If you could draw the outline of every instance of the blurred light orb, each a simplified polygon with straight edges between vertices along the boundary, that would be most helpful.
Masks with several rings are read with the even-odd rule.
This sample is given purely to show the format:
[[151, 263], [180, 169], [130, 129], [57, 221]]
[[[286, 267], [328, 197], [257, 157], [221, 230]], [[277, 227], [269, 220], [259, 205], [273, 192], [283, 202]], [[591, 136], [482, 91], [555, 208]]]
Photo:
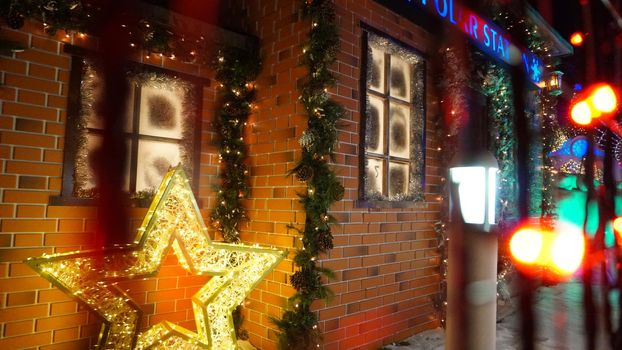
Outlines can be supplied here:
[[610, 113], [616, 110], [617, 106], [617, 98], [615, 93], [613, 89], [610, 85], [605, 84], [596, 88], [592, 95], [592, 101], [595, 108], [599, 111], [603, 113]]
[[613, 222], [613, 228], [614, 230], [621, 239], [622, 239], [622, 217], [617, 217]]
[[551, 248], [551, 258], [553, 265], [553, 267], [559, 275], [568, 276], [576, 272], [581, 265], [585, 252], [585, 240], [582, 231], [577, 227], [569, 224], [559, 223]]
[[543, 244], [543, 239], [542, 232], [530, 227], [522, 228], [515, 232], [510, 241], [510, 251], [514, 259], [519, 262], [525, 264], [534, 264], [540, 256]]
[[570, 37], [570, 43], [574, 46], [580, 46], [582, 45], [584, 41], [584, 37], [582, 33], [580, 32], [574, 32]]
[[592, 118], [592, 113], [589, 104], [585, 101], [580, 101], [573, 106], [571, 110], [571, 117], [574, 122], [580, 125], [590, 125]]

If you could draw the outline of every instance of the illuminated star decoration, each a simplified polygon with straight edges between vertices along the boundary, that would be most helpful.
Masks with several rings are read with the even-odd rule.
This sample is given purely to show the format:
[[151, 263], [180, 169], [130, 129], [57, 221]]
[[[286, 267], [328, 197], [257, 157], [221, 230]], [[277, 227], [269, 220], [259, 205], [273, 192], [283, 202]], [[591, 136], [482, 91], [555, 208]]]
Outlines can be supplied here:
[[[83, 302], [103, 319], [98, 348], [103, 349], [158, 349], [236, 349], [236, 341], [231, 312], [243, 301], [246, 296], [284, 257], [286, 252], [270, 248], [237, 244], [216, 243], [211, 241], [185, 174], [180, 165], [166, 174], [154, 199], [132, 244], [98, 250], [49, 255], [27, 259], [27, 263], [41, 275], [66, 293]], [[116, 286], [117, 281], [155, 276], [171, 247], [183, 268], [195, 274], [214, 276], [191, 298], [198, 334], [166, 321], [159, 323], [142, 333], [137, 330], [143, 311], [126, 293]]]

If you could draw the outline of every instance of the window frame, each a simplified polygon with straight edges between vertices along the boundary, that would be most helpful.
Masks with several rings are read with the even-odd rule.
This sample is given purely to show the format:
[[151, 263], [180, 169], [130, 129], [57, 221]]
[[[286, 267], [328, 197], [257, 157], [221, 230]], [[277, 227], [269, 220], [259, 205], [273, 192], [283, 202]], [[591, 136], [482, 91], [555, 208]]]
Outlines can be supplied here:
[[[90, 59], [97, 62], [97, 56], [95, 52], [71, 45], [64, 45], [64, 52], [71, 55], [71, 63], [68, 90], [67, 115], [65, 129], [66, 130], [63, 157], [61, 190], [59, 195], [50, 196], [49, 205], [94, 205], [97, 198], [76, 197], [75, 192], [76, 159], [80, 148], [78, 143], [81, 131], [77, 126], [82, 110], [82, 95], [81, 91], [85, 60]], [[203, 88], [211, 86], [211, 80], [154, 66], [129, 61], [126, 69], [133, 74], [148, 73], [154, 73], [182, 79], [190, 85], [189, 93], [194, 103], [191, 109], [191, 116], [194, 126], [192, 134], [192, 153], [190, 157], [192, 161], [192, 172], [189, 176], [193, 192], [197, 195], [199, 186], [199, 178], [202, 120], [203, 94]], [[135, 188], [137, 173], [138, 139], [152, 139], [147, 135], [141, 135], [139, 130], [133, 126], [132, 131], [124, 134], [126, 139], [131, 141], [130, 151], [133, 155], [128, 156], [129, 168], [129, 187], [135, 189], [127, 194], [136, 194]], [[139, 117], [137, 113], [138, 103], [136, 102], [130, 107], [132, 111], [133, 125]], [[98, 134], [90, 131], [86, 125], [83, 130], [88, 134]], [[171, 139], [166, 137], [155, 137], [159, 140]], [[145, 205], [142, 203], [133, 203], [139, 206]], [[183, 142], [183, 136], [178, 142]], [[135, 91], [134, 97], [138, 96]]]
[[[427, 87], [428, 56], [419, 49], [394, 38], [375, 28], [361, 22], [362, 35], [361, 43], [362, 53], [360, 72], [360, 117], [361, 115], [359, 146], [359, 179], [358, 198], [356, 202], [356, 207], [369, 208], [406, 208], [420, 206], [425, 200], [426, 139], [427, 101], [428, 85]], [[385, 141], [383, 146], [384, 150], [383, 154], [372, 153], [374, 159], [379, 159], [383, 160], [383, 193], [388, 193], [389, 189], [384, 190], [390, 180], [384, 179], [389, 173], [389, 161], [397, 160], [401, 163], [409, 165], [409, 179], [412, 174], [411, 167], [416, 167], [419, 179], [415, 179], [416, 185], [415, 191], [409, 195], [414, 198], [406, 200], [395, 200], [371, 198], [366, 198], [366, 186], [365, 182], [366, 164], [368, 157], [368, 153], [366, 149], [366, 135], [367, 129], [369, 96], [374, 96], [383, 99], [384, 114], [383, 119], [385, 129], [382, 136]], [[385, 52], [385, 60], [384, 69], [385, 73], [383, 93], [368, 88], [368, 76], [370, 68], [369, 64], [371, 48], [369, 42], [370, 34], [388, 41], [393, 45], [413, 53], [421, 58], [421, 72], [417, 73], [414, 68], [410, 75], [420, 74], [422, 81], [423, 90], [418, 101], [413, 100], [407, 101], [390, 96], [389, 77], [387, 73], [390, 69], [390, 63], [386, 59], [390, 54]], [[421, 135], [420, 141], [411, 139], [408, 146], [415, 142], [419, 143], [420, 164], [413, 164], [413, 155], [408, 159], [391, 155], [389, 150], [389, 111], [391, 103], [406, 105], [410, 108], [420, 108], [421, 117], [415, 119], [411, 117], [410, 123], [421, 123], [420, 131]]]

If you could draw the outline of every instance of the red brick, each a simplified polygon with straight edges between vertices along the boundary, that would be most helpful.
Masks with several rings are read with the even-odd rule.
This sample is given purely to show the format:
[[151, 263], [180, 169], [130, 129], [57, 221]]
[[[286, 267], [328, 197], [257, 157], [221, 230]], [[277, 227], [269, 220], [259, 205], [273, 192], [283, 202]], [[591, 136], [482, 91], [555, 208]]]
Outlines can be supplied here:
[[47, 214], [49, 218], [96, 218], [96, 207], [76, 206], [49, 206], [47, 210]]
[[27, 320], [45, 316], [47, 313], [48, 305], [33, 305], [29, 306], [14, 308], [8, 308], [0, 309], [0, 322]]
[[7, 323], [4, 328], [4, 337], [11, 337], [34, 332], [34, 320], [26, 320], [17, 322]]
[[65, 328], [83, 325], [87, 324], [87, 316], [86, 312], [82, 312], [82, 313], [44, 318], [36, 320], [35, 327], [36, 332], [52, 330], [61, 325]]
[[29, 176], [21, 175], [23, 176], [19, 176], [18, 186], [19, 188], [30, 189], [45, 189], [46, 187], [47, 180], [45, 177]]
[[46, 97], [45, 94], [33, 91], [25, 90], [19, 90], [18, 95], [17, 101], [22, 103], [33, 104], [37, 105], [44, 106], [46, 101]]
[[50, 196], [54, 194], [54, 192], [40, 191], [26, 191], [22, 190], [18, 191], [8, 190], [4, 190], [4, 202], [7, 203], [47, 204]]
[[14, 234], [14, 247], [40, 247], [43, 242], [43, 234]]
[[[84, 349], [88, 347], [88, 339], [82, 339], [74, 341], [73, 340], [77, 339], [80, 335], [80, 331], [79, 327], [72, 327], [74, 328], [61, 329], [53, 331], [53, 339], [54, 343], [59, 343], [54, 345], [57, 349]], [[51, 350], [53, 347], [42, 347], [41, 349]], [[73, 346], [72, 344], [81, 345], [79, 346]], [[72, 342], [66, 343], [71, 340]]]
[[17, 208], [17, 217], [20, 218], [43, 218], [45, 214], [45, 206], [41, 205], [18, 205]]
[[2, 339], [0, 339], [0, 348], [7, 349], [25, 349], [51, 343], [51, 332], [42, 332], [40, 333], [30, 334], [13, 337]]
[[0, 116], [0, 129], [14, 129], [14, 119], [13, 117], [5, 116]]
[[71, 300], [69, 296], [58, 289], [56, 288], [52, 288], [54, 289], [41, 290], [37, 293], [39, 293], [39, 297], [38, 302], [41, 303], [59, 302], [63, 302]]
[[[56, 109], [49, 108], [45, 107], [40, 107], [32, 105], [19, 103], [5, 102], [3, 106], [2, 112], [7, 115], [11, 115], [31, 118], [48, 120], [53, 121], [57, 120], [58, 113]], [[41, 129], [36, 132], [42, 132], [42, 124]], [[29, 129], [24, 131], [30, 131]]]
[[84, 220], [82, 219], [60, 219], [59, 222], [58, 228], [58, 232], [81, 232], [84, 228]]
[[11, 147], [7, 145], [0, 145], [0, 159], [10, 159], [11, 157]]
[[16, 185], [17, 177], [13, 175], [0, 175], [0, 187], [3, 188], [16, 188]]
[[47, 232], [56, 230], [56, 220], [44, 220], [22, 219], [3, 219], [2, 222], [2, 231], [7, 232]]
[[55, 53], [59, 53], [59, 42], [51, 39], [38, 36], [34, 36], [33, 35], [31, 44], [32, 48], [48, 51]]
[[17, 292], [8, 294], [7, 302], [7, 306], [11, 307], [12, 306], [16, 306], [30, 304], [34, 304], [36, 296], [36, 291], [27, 291], [25, 292]]
[[35, 162], [12, 161], [8, 161], [6, 167], [6, 173], [12, 173], [26, 175], [56, 176], [61, 176], [62, 169], [60, 165]]
[[51, 67], [47, 66], [38, 65], [38, 64], [31, 63], [29, 66], [29, 71], [28, 75], [35, 77], [44, 79], [49, 80], [56, 80], [56, 68]]
[[[60, 192], [61, 188], [62, 180], [61, 178], [49, 178], [48, 187], [49, 190], [57, 192]], [[46, 161], [47, 161], [45, 158], [43, 159]]]
[[0, 142], [7, 144], [29, 146], [33, 147], [54, 148], [56, 145], [56, 141], [54, 137], [42, 135], [21, 133], [18, 132], [2, 131], [0, 133]]
[[46, 92], [52, 94], [60, 94], [60, 83], [46, 80], [23, 76], [7, 73], [5, 76], [5, 86], [12, 86], [24, 89], [37, 91], [40, 92]]
[[76, 313], [78, 308], [76, 302], [74, 301], [67, 301], [69, 302], [65, 302], [55, 303], [51, 304], [51, 315], [54, 316], [60, 315], [71, 314]]
[[13, 217], [14, 213], [15, 206], [14, 205], [6, 204], [0, 204], [0, 218], [2, 218]]
[[38, 148], [15, 147], [14, 149], [13, 158], [16, 160], [41, 161], [42, 150]]
[[63, 152], [58, 150], [44, 150], [43, 154], [43, 161], [47, 163], [62, 163], [63, 159]]
[[2, 86], [0, 86], [0, 100], [7, 101], [15, 101], [17, 94], [16, 89], [8, 87]]
[[[70, 65], [70, 56], [61, 56], [43, 51], [39, 50], [30, 49], [16, 54], [16, 58], [24, 60], [39, 63], [45, 65], [56, 67], [64, 69], [69, 69]], [[35, 41], [35, 37], [33, 37], [33, 42]]]
[[15, 130], [28, 132], [39, 133], [43, 132], [43, 121], [37, 120], [20, 118], [16, 118], [15, 121]]
[[27, 65], [26, 62], [16, 60], [5, 57], [0, 57], [0, 67], [1, 65], [3, 71], [12, 73], [21, 74], [26, 74]]

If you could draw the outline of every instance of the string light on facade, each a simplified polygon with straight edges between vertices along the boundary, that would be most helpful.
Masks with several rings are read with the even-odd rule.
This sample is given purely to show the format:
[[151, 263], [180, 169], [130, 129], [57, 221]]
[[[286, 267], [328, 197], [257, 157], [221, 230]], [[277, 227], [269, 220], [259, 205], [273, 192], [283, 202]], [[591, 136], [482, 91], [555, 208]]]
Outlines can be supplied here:
[[[100, 333], [98, 348], [105, 349], [155, 348], [166, 349], [236, 349], [236, 340], [231, 313], [260, 281], [284, 258], [285, 253], [276, 249], [236, 244], [211, 242], [184, 170], [179, 166], [166, 174], [133, 243], [125, 246], [117, 246], [95, 251], [81, 251], [43, 256], [28, 259], [27, 264], [63, 291], [86, 304], [104, 320]], [[138, 330], [143, 311], [126, 293], [117, 286], [117, 281], [139, 279], [155, 275], [171, 248], [184, 269], [196, 275], [214, 275], [192, 298], [195, 320], [198, 332], [195, 333], [166, 321], [159, 323], [141, 334]]]

